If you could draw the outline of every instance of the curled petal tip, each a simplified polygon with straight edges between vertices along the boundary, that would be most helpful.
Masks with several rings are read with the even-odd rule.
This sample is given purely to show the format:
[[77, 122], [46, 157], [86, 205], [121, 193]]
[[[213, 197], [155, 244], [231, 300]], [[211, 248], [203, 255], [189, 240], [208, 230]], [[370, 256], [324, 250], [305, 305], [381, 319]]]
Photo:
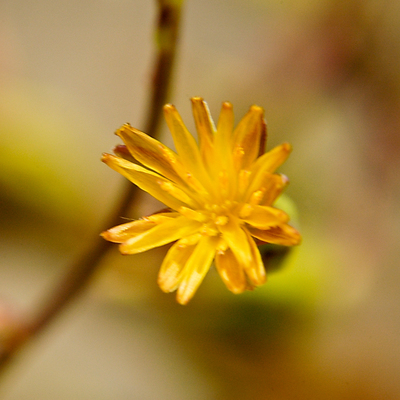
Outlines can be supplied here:
[[126, 128], [126, 126], [124, 125], [118, 129], [114, 132], [115, 135], [121, 137], [121, 136], [123, 132]]
[[264, 109], [262, 107], [255, 105], [254, 105], [250, 107], [251, 112], [255, 113], [259, 113], [261, 115], [265, 114], [264, 113]]
[[233, 294], [239, 294], [243, 293], [246, 289], [246, 287], [242, 288], [243, 287], [231, 287], [230, 289]]
[[119, 250], [122, 255], [126, 255], [135, 254], [131, 251], [129, 251], [129, 248], [123, 243], [119, 245]]
[[128, 123], [124, 123], [126, 124], [123, 124], [120, 128], [115, 131], [115, 135], [120, 136], [120, 133], [125, 130], [127, 130], [125, 129], [131, 130], [133, 129], [131, 125]]
[[301, 244], [302, 238], [301, 234], [294, 228], [292, 226], [288, 225], [286, 225], [286, 231], [290, 236], [291, 241], [291, 245], [294, 246]]
[[282, 144], [283, 151], [284, 149], [286, 152], [290, 152], [292, 151], [292, 147], [290, 143], [286, 142]]
[[285, 186], [288, 184], [289, 184], [290, 181], [288, 177], [284, 174], [279, 174], [282, 180], [282, 185]]
[[179, 292], [176, 297], [176, 301], [180, 304], [183, 305], [187, 305], [190, 300], [192, 296], [188, 297], [190, 296], [184, 295], [179, 295]]
[[100, 235], [102, 238], [108, 241], [116, 243], [121, 243], [121, 240], [118, 240], [118, 237], [114, 234], [112, 232], [113, 229], [111, 227], [111, 229], [101, 232]]
[[301, 244], [302, 241], [302, 237], [299, 232], [296, 231], [297, 234], [294, 235], [294, 243], [295, 241], [294, 245], [297, 245]]
[[130, 159], [132, 157], [126, 145], [117, 145], [113, 150], [114, 154], [115, 154], [118, 156], [125, 158], [129, 158]]
[[107, 163], [110, 159], [113, 156], [107, 153], [103, 153], [101, 157], [101, 161], [105, 163]]
[[164, 105], [163, 109], [165, 113], [168, 113], [176, 111], [176, 110], [175, 106], [169, 103]]
[[233, 107], [231, 103], [229, 102], [223, 102], [222, 104], [222, 108], [226, 110], [231, 110]]

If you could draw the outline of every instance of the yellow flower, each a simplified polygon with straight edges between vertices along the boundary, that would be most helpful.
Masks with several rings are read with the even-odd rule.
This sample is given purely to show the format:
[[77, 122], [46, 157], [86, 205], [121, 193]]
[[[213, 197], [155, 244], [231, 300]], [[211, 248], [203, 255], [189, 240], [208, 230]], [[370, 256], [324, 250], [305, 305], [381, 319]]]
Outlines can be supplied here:
[[104, 154], [102, 160], [108, 165], [167, 206], [167, 210], [109, 229], [101, 235], [106, 239], [120, 244], [120, 251], [124, 254], [135, 254], [173, 242], [162, 264], [158, 279], [159, 286], [166, 292], [177, 290], [177, 301], [185, 305], [193, 296], [213, 262], [226, 286], [234, 293], [239, 293], [263, 284], [266, 280], [266, 275], [257, 244], [268, 243], [289, 246], [298, 244], [301, 238], [299, 233], [287, 223], [289, 219], [288, 214], [271, 206], [289, 181], [284, 175], [274, 174], [275, 170], [285, 161], [291, 150], [290, 144], [285, 143], [264, 154], [266, 127], [261, 107], [253, 105], [235, 129], [232, 104], [224, 102], [216, 128], [203, 98], [191, 98], [198, 135], [199, 145], [188, 131], [175, 107], [169, 104], [164, 106], [165, 117], [175, 143], [176, 152], [154, 139], [127, 124], [121, 127], [116, 133], [124, 142], [129, 153], [118, 152], [119, 156]]

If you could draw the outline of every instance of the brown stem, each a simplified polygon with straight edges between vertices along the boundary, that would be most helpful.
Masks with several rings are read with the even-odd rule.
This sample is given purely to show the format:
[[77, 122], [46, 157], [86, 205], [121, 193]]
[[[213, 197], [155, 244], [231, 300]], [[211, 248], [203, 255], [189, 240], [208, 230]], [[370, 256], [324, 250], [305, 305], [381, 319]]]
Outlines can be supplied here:
[[[15, 329], [4, 342], [0, 355], [0, 371], [4, 371], [6, 367], [23, 346], [39, 333], [60, 313], [69, 302], [76, 297], [89, 282], [101, 260], [112, 244], [99, 237], [97, 232], [92, 241], [83, 253], [70, 267], [65, 275], [51, 293], [47, 294], [37, 315], [33, 316], [31, 320], [22, 326]], [[176, 0], [158, 0], [159, 6], [159, 14], [157, 28], [157, 52], [146, 121], [144, 131], [153, 137], [157, 136], [160, 126], [162, 114], [162, 106], [167, 100], [170, 91], [172, 71], [176, 52], [181, 6], [182, 1]], [[120, 223], [120, 217], [126, 215], [138, 188], [126, 181], [123, 194], [115, 209], [111, 212], [104, 225], [104, 230]]]
[[175, 59], [179, 29], [179, 24], [181, 12], [181, 5], [182, 1], [176, 0], [158, 0], [160, 11], [158, 16], [158, 20], [156, 38], [158, 49], [157, 59], [152, 78], [153, 91], [151, 93], [149, 101], [148, 109], [154, 111], [153, 113], [149, 112], [145, 123], [145, 131], [148, 135], [153, 136], [159, 131], [159, 125], [162, 120], [162, 108], [168, 97], [170, 89], [172, 72]]

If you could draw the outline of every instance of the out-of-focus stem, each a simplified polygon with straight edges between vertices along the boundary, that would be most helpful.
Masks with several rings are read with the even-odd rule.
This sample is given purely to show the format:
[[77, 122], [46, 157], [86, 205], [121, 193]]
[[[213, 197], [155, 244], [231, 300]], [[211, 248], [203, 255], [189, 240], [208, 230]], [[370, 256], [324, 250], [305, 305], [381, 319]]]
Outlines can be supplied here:
[[155, 40], [158, 48], [154, 71], [152, 78], [152, 85], [153, 89], [150, 95], [148, 109], [154, 111], [148, 113], [144, 126], [144, 132], [153, 137], [157, 134], [162, 117], [162, 108], [168, 97], [172, 80], [171, 77], [175, 60], [179, 30], [179, 24], [181, 13], [182, 0], [158, 0], [160, 12], [159, 11], [157, 28]]
[[[64, 308], [69, 302], [77, 296], [90, 280], [103, 257], [113, 243], [100, 238], [97, 231], [92, 241], [81, 255], [68, 269], [65, 275], [51, 292], [46, 295], [37, 314], [20, 326], [16, 327], [3, 342], [0, 351], [0, 372], [4, 371], [14, 357], [22, 348], [26, 344], [46, 327]], [[158, 20], [156, 27], [156, 37], [157, 47], [149, 101], [144, 127], [144, 131], [155, 138], [158, 133], [162, 116], [162, 107], [168, 100], [171, 84], [172, 71], [176, 52], [182, 1], [176, 0], [158, 0], [159, 9]], [[104, 230], [120, 223], [120, 217], [126, 215], [134, 198], [137, 188], [126, 181], [124, 190], [118, 203], [104, 223]]]

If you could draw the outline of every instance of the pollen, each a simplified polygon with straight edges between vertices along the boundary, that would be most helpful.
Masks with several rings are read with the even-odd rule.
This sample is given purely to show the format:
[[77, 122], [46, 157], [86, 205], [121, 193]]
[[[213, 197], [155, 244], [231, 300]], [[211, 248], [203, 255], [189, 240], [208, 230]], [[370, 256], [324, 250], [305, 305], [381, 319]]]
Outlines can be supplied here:
[[261, 189], [256, 191], [252, 193], [251, 198], [250, 196], [249, 204], [252, 205], [258, 205], [261, 201], [264, 195], [265, 189], [263, 188]]

